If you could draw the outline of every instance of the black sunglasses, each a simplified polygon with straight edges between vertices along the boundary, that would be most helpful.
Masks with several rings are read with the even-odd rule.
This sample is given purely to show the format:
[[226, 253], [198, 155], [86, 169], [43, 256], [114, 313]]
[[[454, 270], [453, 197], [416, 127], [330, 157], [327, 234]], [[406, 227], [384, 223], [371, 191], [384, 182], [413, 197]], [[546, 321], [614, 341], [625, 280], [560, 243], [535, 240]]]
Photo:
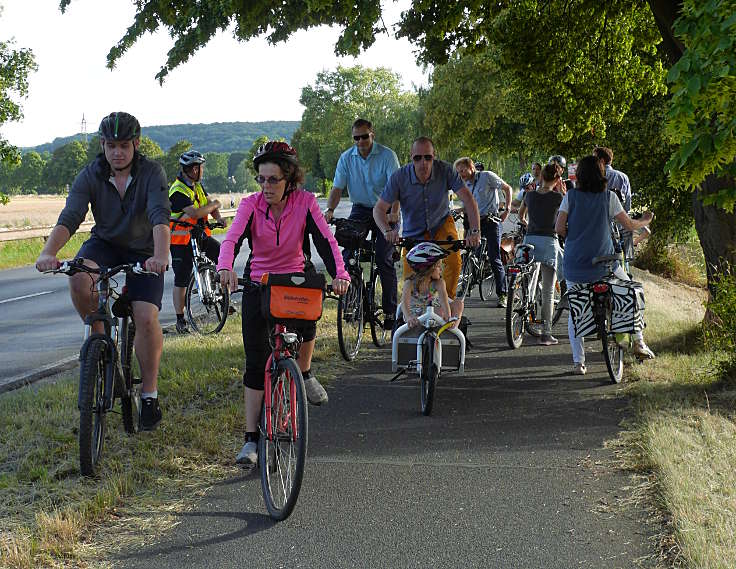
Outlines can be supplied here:
[[412, 156], [413, 161], [415, 162], [419, 162], [423, 159], [426, 161], [432, 161], [434, 157], [433, 156], [428, 154], [422, 155], [417, 154], [417, 155]]
[[357, 135], [353, 135], [353, 137], [354, 141], [365, 140], [369, 139], [370, 135], [370, 133], [365, 133], [363, 134]]

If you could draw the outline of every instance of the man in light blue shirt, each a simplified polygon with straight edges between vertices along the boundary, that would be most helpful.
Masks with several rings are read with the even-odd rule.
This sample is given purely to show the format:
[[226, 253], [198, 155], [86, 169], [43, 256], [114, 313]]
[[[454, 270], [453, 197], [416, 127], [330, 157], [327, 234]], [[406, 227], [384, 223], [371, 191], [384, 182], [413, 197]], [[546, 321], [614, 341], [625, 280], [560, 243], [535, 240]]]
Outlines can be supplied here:
[[624, 173], [612, 167], [613, 156], [613, 152], [610, 148], [604, 147], [596, 147], [593, 153], [603, 167], [607, 181], [607, 189], [617, 194], [623, 206], [625, 212], [629, 214], [631, 207], [632, 195], [630, 183], [628, 176]]
[[[394, 150], [374, 142], [374, 134], [371, 122], [359, 117], [352, 125], [352, 134], [355, 145], [341, 154], [338, 161], [331, 191], [327, 201], [327, 208], [324, 213], [325, 218], [329, 223], [340, 200], [342, 192], [346, 187], [352, 204], [351, 212], [348, 218], [367, 224], [376, 235], [376, 262], [382, 286], [382, 306], [384, 313], [384, 328], [390, 330], [393, 326], [397, 303], [397, 277], [393, 259], [393, 246], [387, 242], [382, 232], [377, 230], [373, 218], [373, 208], [381, 194], [389, 178], [400, 166]], [[392, 206], [387, 206], [391, 223], [398, 223], [398, 201]], [[350, 252], [343, 250], [343, 256], [346, 260]]]
[[[500, 253], [501, 231], [502, 224], [508, 215], [511, 202], [511, 187], [496, 174], [488, 169], [477, 173], [473, 161], [468, 157], [462, 157], [455, 161], [454, 166], [466, 186], [471, 192], [477, 203], [481, 222], [480, 227], [482, 237], [486, 237], [487, 247], [487, 253], [494, 275], [498, 303], [497, 307], [505, 307], [507, 289], [505, 272]], [[504, 212], [500, 214], [501, 222], [495, 222], [490, 217], [498, 215], [499, 205], [499, 190], [504, 193], [506, 208]]]

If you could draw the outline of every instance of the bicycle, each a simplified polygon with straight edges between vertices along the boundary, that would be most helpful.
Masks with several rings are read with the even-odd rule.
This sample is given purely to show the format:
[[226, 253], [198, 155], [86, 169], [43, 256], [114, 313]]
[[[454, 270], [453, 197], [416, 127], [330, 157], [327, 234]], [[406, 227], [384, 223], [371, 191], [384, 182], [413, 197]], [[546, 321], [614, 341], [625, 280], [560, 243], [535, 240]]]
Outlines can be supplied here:
[[[303, 480], [306, 462], [308, 435], [308, 409], [303, 377], [296, 360], [302, 340], [298, 333], [288, 331], [289, 322], [295, 319], [316, 319], [320, 316], [325, 292], [331, 293], [331, 286], [325, 284], [323, 274], [305, 276], [265, 274], [261, 284], [238, 278], [238, 283], [245, 288], [259, 287], [268, 299], [271, 354], [267, 361], [264, 372], [264, 400], [259, 428], [258, 459], [264, 502], [271, 518], [280, 522], [290, 516], [297, 502]], [[277, 313], [273, 300], [280, 292], [279, 288], [289, 291], [279, 299], [284, 303]], [[319, 307], [319, 315], [304, 313], [316, 309], [316, 302]]]
[[[185, 291], [185, 304], [187, 321], [192, 328], [200, 334], [205, 335], [217, 333], [224, 327], [230, 310], [230, 294], [228, 289], [220, 284], [216, 269], [216, 260], [210, 260], [200, 248], [201, 241], [205, 233], [202, 225], [171, 218], [172, 222], [190, 228], [191, 237], [190, 241], [193, 258], [193, 271]], [[207, 228], [212, 229], [224, 227], [220, 222], [206, 222]]]
[[[118, 295], [114, 278], [118, 273], [157, 274], [145, 270], [139, 265], [123, 264], [109, 268], [102, 267], [94, 268], [84, 265], [81, 259], [65, 262], [58, 268], [44, 273], [61, 273], [71, 276], [80, 272], [99, 276], [96, 285], [98, 300], [97, 310], [85, 318], [84, 341], [80, 351], [80, 373], [78, 403], [80, 414], [79, 441], [80, 469], [83, 476], [95, 476], [103, 452], [107, 413], [112, 411], [116, 398], [120, 398], [124, 430], [131, 435], [139, 431], [141, 400], [141, 384], [140, 371], [133, 356], [135, 331], [132, 308], [125, 286]], [[93, 322], [103, 322], [105, 333], [92, 333]]]
[[[464, 250], [462, 254], [462, 267], [458, 282], [458, 296], [466, 297], [472, 293], [473, 287], [477, 286], [481, 301], [488, 301], [495, 290], [495, 279], [492, 267], [487, 255], [487, 240], [483, 237], [480, 244], [477, 248]], [[463, 209], [452, 209], [451, 213], [455, 221], [461, 220], [463, 216]], [[497, 216], [487, 216], [488, 220], [498, 223], [502, 223], [501, 218]]]
[[[337, 321], [338, 342], [342, 356], [347, 361], [352, 361], [357, 355], [362, 340], [365, 324], [369, 324], [373, 342], [376, 347], [386, 346], [391, 330], [385, 328], [386, 316], [383, 311], [382, 300], [383, 291], [376, 261], [376, 232], [363, 223], [346, 218], [334, 218], [329, 222], [336, 227], [335, 235], [339, 245], [349, 252], [346, 265], [351, 280], [347, 293], [338, 299]], [[369, 265], [367, 281], [364, 278], [364, 263]], [[367, 239], [369, 230], [373, 234]]]

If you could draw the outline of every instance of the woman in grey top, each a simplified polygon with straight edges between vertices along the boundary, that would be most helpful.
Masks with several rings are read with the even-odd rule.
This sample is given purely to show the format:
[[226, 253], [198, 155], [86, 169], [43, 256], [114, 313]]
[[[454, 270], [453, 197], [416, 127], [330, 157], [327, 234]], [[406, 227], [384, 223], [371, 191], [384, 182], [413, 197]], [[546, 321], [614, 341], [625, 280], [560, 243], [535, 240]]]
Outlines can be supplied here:
[[542, 282], [542, 308], [543, 332], [540, 338], [540, 345], [553, 345], [559, 342], [551, 333], [551, 321], [554, 304], [554, 293], [559, 265], [558, 261], [561, 257], [561, 252], [555, 230], [555, 222], [558, 209], [562, 200], [562, 196], [555, 188], [559, 175], [557, 169], [554, 164], [547, 164], [542, 171], [542, 185], [534, 191], [525, 193], [519, 212], [519, 219], [528, 225], [524, 243], [534, 245], [534, 259], [541, 264], [540, 271]]

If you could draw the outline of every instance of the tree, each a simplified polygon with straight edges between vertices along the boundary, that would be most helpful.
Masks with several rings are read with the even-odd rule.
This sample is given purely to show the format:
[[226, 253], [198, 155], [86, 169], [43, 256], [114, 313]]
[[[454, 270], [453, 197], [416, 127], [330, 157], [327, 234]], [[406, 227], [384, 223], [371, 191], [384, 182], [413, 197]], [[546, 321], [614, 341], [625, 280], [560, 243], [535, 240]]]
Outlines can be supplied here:
[[146, 136], [141, 136], [140, 143], [138, 150], [141, 154], [153, 160], [163, 156], [164, 152], [158, 144], [150, 138]]
[[304, 167], [318, 178], [332, 179], [341, 153], [352, 145], [351, 126], [355, 119], [362, 118], [372, 121], [377, 141], [393, 149], [401, 159], [407, 160], [412, 140], [420, 134], [422, 118], [418, 94], [401, 91], [401, 77], [385, 68], [370, 69], [359, 66], [339, 67], [334, 71], [319, 72], [314, 85], [303, 87], [300, 102], [304, 107], [301, 125], [294, 135], [293, 141]]
[[14, 172], [14, 177], [16, 185], [21, 189], [21, 193], [25, 194], [37, 192], [42, 187], [45, 162], [40, 154], [34, 151], [30, 151], [23, 154], [20, 166]]
[[46, 164], [44, 169], [43, 180], [48, 187], [58, 193], [64, 193], [73, 182], [76, 176], [87, 163], [87, 150], [82, 142], [75, 140], [55, 150], [50, 159]]
[[164, 168], [167, 178], [170, 182], [174, 181], [180, 169], [179, 160], [181, 154], [191, 149], [193, 144], [186, 140], [180, 140], [169, 148], [165, 155], [160, 156], [156, 159]]
[[[13, 41], [0, 41], [0, 126], [8, 122], [20, 120], [23, 116], [21, 107], [12, 97], [24, 97], [28, 91], [28, 84], [27, 79], [29, 74], [37, 69], [32, 52], [27, 49], [13, 49]], [[7, 164], [17, 164], [21, 161], [17, 148], [13, 146], [0, 135], [0, 162]], [[6, 204], [8, 200], [6, 195], [0, 191], [0, 203]], [[0, 6], [0, 18], [2, 15], [2, 6]]]
[[209, 194], [218, 194], [227, 193], [229, 189], [228, 174], [228, 154], [224, 153], [211, 152], [204, 155], [206, 160], [204, 171], [204, 182], [206, 190]]

